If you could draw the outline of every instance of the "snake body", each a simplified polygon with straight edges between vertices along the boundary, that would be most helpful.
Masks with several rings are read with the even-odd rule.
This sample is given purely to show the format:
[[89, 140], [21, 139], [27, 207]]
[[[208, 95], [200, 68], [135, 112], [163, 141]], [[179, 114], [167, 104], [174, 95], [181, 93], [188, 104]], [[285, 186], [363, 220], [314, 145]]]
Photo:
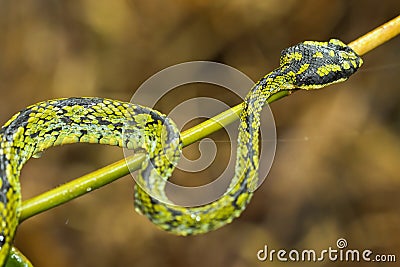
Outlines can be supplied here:
[[245, 99], [240, 117], [237, 154], [235, 174], [228, 188], [223, 196], [214, 202], [198, 207], [179, 207], [170, 202], [164, 192], [165, 183], [170, 176], [179, 158], [182, 145], [177, 127], [168, 117], [153, 109], [130, 103], [100, 98], [73, 98], [50, 100], [30, 106], [13, 116], [0, 130], [1, 145], [0, 150], [0, 266], [2, 266], [10, 250], [14, 234], [17, 227], [21, 200], [19, 177], [22, 166], [29, 158], [51, 146], [82, 142], [115, 145], [136, 150], [146, 150], [147, 157], [138, 174], [139, 185], [135, 190], [135, 209], [161, 228], [179, 235], [189, 235], [203, 233], [216, 229], [230, 222], [241, 214], [249, 202], [258, 180], [257, 172], [258, 166], [258, 133], [260, 125], [260, 112], [269, 97], [282, 90], [305, 89], [314, 89], [321, 88], [329, 84], [345, 80], [361, 66], [362, 60], [353, 50], [337, 39], [332, 39], [327, 42], [306, 41], [282, 51], [279, 67], [258, 81], [250, 91]]

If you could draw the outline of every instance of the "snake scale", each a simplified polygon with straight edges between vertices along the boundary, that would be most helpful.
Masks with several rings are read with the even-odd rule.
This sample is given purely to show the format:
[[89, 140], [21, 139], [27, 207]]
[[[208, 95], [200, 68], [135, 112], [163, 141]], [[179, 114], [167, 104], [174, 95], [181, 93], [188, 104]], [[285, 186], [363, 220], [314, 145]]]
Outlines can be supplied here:
[[198, 207], [182, 207], [172, 204], [167, 198], [164, 192], [165, 182], [171, 175], [178, 160], [182, 146], [178, 130], [173, 121], [159, 112], [150, 108], [120, 101], [93, 97], [71, 98], [51, 100], [35, 104], [14, 115], [0, 130], [1, 145], [0, 150], [0, 248], [0, 266], [3, 266], [12, 245], [13, 237], [18, 224], [21, 201], [19, 176], [22, 167], [29, 158], [49, 147], [79, 142], [115, 145], [136, 150], [145, 150], [147, 157], [138, 174], [139, 185], [135, 190], [135, 208], [164, 230], [180, 235], [189, 235], [203, 233], [216, 229], [230, 222], [241, 214], [250, 200], [258, 180], [257, 171], [259, 163], [258, 133], [260, 125], [260, 112], [269, 97], [282, 90], [307, 89], [318, 89], [335, 82], [344, 81], [361, 66], [362, 60], [352, 49], [337, 39], [332, 39], [327, 42], [306, 41], [281, 51], [280, 66], [258, 81], [250, 91], [245, 99], [240, 117], [237, 154], [235, 174], [228, 188], [223, 196], [214, 202]]

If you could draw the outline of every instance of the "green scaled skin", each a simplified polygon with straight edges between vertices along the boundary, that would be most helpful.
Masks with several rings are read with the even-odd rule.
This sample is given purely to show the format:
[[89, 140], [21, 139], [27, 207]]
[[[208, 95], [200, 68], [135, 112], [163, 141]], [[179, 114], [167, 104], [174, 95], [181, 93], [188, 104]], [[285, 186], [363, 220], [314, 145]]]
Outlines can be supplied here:
[[245, 98], [243, 111], [240, 116], [240, 120], [235, 174], [227, 190], [223, 196], [214, 202], [203, 206], [188, 208], [165, 204], [151, 197], [141, 190], [135, 191], [135, 205], [137, 210], [163, 229], [179, 235], [188, 235], [204, 233], [220, 228], [240, 215], [250, 201], [258, 181], [257, 170], [259, 165], [258, 158], [259, 154], [258, 135], [260, 124], [260, 111], [270, 96], [282, 90], [292, 90], [296, 88], [309, 90], [322, 88], [330, 84], [346, 80], [352, 74], [361, 66], [362, 60], [352, 49], [337, 39], [333, 39], [328, 42], [321, 42], [307, 41], [296, 45], [282, 51], [280, 62], [280, 67], [268, 74], [256, 83]]
[[239, 216], [249, 203], [258, 180], [257, 171], [259, 164], [258, 132], [260, 125], [260, 112], [269, 97], [282, 90], [304, 89], [308, 90], [321, 88], [336, 82], [344, 81], [361, 66], [362, 60], [353, 50], [339, 40], [332, 39], [328, 42], [306, 41], [282, 51], [280, 66], [257, 82], [246, 97], [240, 119], [236, 165], [235, 174], [225, 194], [214, 202], [198, 207], [180, 207], [170, 202], [165, 195], [164, 187], [178, 160], [182, 146], [178, 130], [173, 122], [164, 115], [149, 108], [115, 100], [96, 98], [74, 98], [50, 100], [33, 105], [13, 116], [0, 130], [1, 143], [0, 148], [0, 266], [3, 266], [10, 250], [13, 238], [18, 222], [21, 199], [19, 176], [24, 163], [31, 157], [49, 147], [80, 142], [114, 145], [131, 149], [147, 151], [147, 158], [138, 174], [139, 185], [135, 191], [135, 206], [137, 211], [146, 216], [159, 227], [178, 235], [190, 235], [204, 233], [217, 229]]

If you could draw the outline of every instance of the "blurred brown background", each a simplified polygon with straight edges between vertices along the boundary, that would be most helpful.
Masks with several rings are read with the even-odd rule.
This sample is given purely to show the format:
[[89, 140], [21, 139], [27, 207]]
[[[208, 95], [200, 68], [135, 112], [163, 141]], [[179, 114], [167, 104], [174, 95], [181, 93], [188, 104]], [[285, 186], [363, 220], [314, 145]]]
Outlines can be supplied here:
[[[400, 87], [399, 83], [400, 41], [397, 37], [363, 57], [365, 62], [361, 70], [347, 82], [316, 92], [299, 92], [272, 105], [278, 131], [278, 145], [275, 160], [267, 180], [257, 192], [248, 208], [241, 217], [222, 229], [202, 236], [177, 237], [159, 230], [143, 217], [134, 212], [132, 206], [132, 177], [125, 177], [99, 190], [26, 221], [18, 230], [16, 245], [38, 266], [244, 266], [282, 266], [289, 263], [258, 262], [255, 254], [267, 244], [271, 249], [325, 249], [336, 244], [337, 238], [346, 238], [350, 248], [371, 249], [376, 253], [393, 254], [400, 260], [400, 137]], [[99, 96], [129, 101], [135, 89], [154, 73], [174, 64], [194, 60], [209, 60], [225, 63], [240, 70], [256, 80], [277, 66], [280, 50], [303, 40], [325, 40], [336, 37], [349, 42], [400, 13], [399, 0], [329, 1], [310, 0], [296, 1], [265, 0], [167, 1], [106, 1], [102, 0], [64, 1], [0, 1], [0, 122], [4, 123], [17, 111], [35, 102], [53, 98], [75, 96]], [[23, 195], [25, 199], [123, 157], [121, 149], [89, 145], [74, 145], [48, 150], [40, 160], [31, 160], [24, 168], [22, 178]], [[205, 95], [214, 96], [233, 106], [240, 101], [213, 86], [192, 86], [180, 93], [181, 97], [188, 98]], [[312, 266], [344, 266], [325, 260]], [[356, 264], [360, 266], [396, 266], [369, 262]], [[167, 113], [169, 100], [157, 108]], [[304, 263], [291, 263], [290, 266], [304, 266]], [[215, 172], [212, 167], [205, 174]], [[189, 150], [198, 151], [193, 145]], [[219, 163], [212, 164], [218, 169]]]

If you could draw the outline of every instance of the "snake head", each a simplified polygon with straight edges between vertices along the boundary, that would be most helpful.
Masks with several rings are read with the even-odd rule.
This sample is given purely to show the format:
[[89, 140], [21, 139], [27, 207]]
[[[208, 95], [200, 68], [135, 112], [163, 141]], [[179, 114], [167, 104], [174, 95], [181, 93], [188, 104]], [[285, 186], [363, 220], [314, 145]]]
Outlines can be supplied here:
[[307, 41], [298, 44], [283, 50], [281, 54], [280, 63], [282, 70], [294, 78], [293, 83], [297, 88], [304, 89], [314, 89], [321, 88], [329, 84], [343, 81], [350, 77], [363, 63], [362, 59], [348, 46], [338, 39], [332, 39], [327, 42]]

